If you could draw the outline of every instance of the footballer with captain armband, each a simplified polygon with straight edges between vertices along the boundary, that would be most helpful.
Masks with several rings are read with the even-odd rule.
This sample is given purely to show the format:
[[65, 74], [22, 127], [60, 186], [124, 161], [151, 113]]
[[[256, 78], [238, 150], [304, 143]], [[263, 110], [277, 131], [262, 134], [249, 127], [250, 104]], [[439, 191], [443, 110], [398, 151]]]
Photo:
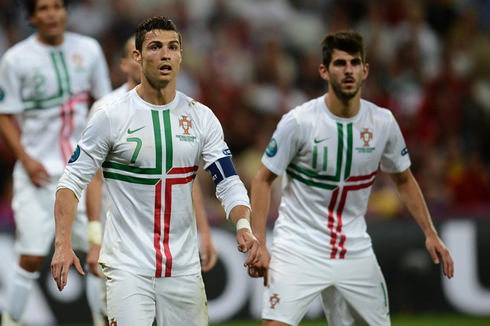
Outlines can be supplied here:
[[[202, 279], [197, 242], [197, 230], [192, 199], [192, 187], [202, 158], [205, 170], [209, 171], [216, 186], [216, 196], [221, 202], [227, 217], [237, 226], [238, 251], [249, 253], [244, 265], [250, 268], [261, 259], [260, 245], [250, 229], [250, 204], [246, 189], [236, 173], [219, 121], [209, 108], [176, 90], [176, 79], [182, 59], [182, 36], [173, 22], [169, 18], [156, 16], [140, 24], [136, 31], [134, 58], [141, 66], [141, 84], [121, 97], [101, 107], [91, 118], [77, 147], [58, 184], [55, 207], [56, 232], [55, 251], [51, 265], [52, 273], [60, 292], [66, 286], [69, 266], [73, 265], [82, 273], [80, 264], [72, 249], [69, 235], [80, 194], [100, 167], [102, 167], [109, 203], [99, 262], [106, 277], [108, 318], [110, 324], [121, 326], [151, 326], [156, 318], [157, 325], [208, 325], [209, 321], [206, 296]], [[95, 230], [92, 241], [99, 241], [100, 237]]]

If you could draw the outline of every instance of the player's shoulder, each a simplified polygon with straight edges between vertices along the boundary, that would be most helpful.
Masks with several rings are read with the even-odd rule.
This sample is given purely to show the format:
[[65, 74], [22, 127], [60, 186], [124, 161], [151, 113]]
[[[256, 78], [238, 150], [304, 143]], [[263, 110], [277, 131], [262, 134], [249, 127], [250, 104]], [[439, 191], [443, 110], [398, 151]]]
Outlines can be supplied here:
[[127, 87], [128, 87], [126, 82], [125, 84], [124, 84], [118, 88], [107, 94], [93, 103], [88, 116], [92, 116], [95, 112], [106, 104], [107, 104], [127, 94], [128, 92]]
[[178, 91], [177, 90], [176, 95], [181, 105], [183, 105], [196, 109], [202, 109], [209, 110], [209, 107], [208, 107], [182, 92]]
[[291, 110], [283, 115], [282, 120], [287, 121], [293, 121], [299, 125], [307, 125], [311, 122], [317, 120], [322, 109], [325, 105], [323, 101], [324, 97], [322, 96], [307, 101]]
[[23, 57], [27, 54], [33, 53], [32, 52], [33, 48], [35, 44], [35, 35], [31, 35], [25, 39], [20, 41], [12, 46], [3, 54], [2, 59], [3, 60], [8, 60], [13, 59], [18, 60], [18, 59]]
[[381, 120], [392, 121], [394, 118], [393, 114], [389, 109], [381, 107], [369, 101], [362, 99], [361, 100], [361, 107], [370, 115], [374, 117], [379, 120]]
[[210, 108], [204, 104], [183, 93], [179, 91], [178, 90], [176, 95], [178, 98], [179, 103], [179, 107], [189, 110], [195, 113], [199, 116], [203, 117], [207, 117], [214, 114]]
[[67, 31], [64, 35], [64, 40], [66, 45], [71, 47], [74, 46], [81, 47], [85, 47], [86, 50], [91, 48], [93, 49], [100, 48], [100, 44], [99, 43], [95, 38], [77, 33]]

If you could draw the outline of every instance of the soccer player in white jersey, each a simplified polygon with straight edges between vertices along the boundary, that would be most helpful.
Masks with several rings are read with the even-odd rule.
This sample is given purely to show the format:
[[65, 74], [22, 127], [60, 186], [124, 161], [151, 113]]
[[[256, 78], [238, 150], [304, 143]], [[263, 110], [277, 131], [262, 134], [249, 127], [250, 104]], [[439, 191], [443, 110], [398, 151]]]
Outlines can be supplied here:
[[[37, 32], [23, 41], [15, 45], [5, 53], [0, 62], [0, 134], [18, 159], [13, 174], [14, 183], [13, 208], [17, 230], [16, 234], [15, 247], [20, 256], [19, 265], [14, 268], [13, 278], [7, 285], [6, 307], [2, 314], [2, 325], [19, 325], [25, 307], [34, 284], [38, 278], [43, 259], [49, 252], [54, 239], [55, 225], [53, 216], [56, 185], [86, 125], [90, 98], [98, 99], [111, 91], [107, 64], [100, 46], [96, 40], [77, 34], [63, 31], [67, 14], [64, 0], [27, 0], [26, 4], [28, 16], [31, 24], [36, 27]], [[83, 204], [73, 230], [74, 247], [87, 253], [87, 219]]]
[[[127, 78], [126, 82], [118, 88], [95, 102], [90, 110], [89, 118], [103, 105], [121, 97], [138, 85], [141, 81], [141, 66], [133, 57], [133, 51], [135, 47], [135, 39], [134, 35], [127, 40], [123, 46], [122, 56], [120, 60], [120, 68]], [[201, 189], [198, 182], [194, 182], [193, 189], [193, 200], [197, 225], [200, 235], [200, 243], [201, 247], [200, 252], [201, 268], [203, 272], [210, 271], [215, 265], [217, 261], [217, 253], [212, 240], [202, 198]], [[103, 223], [105, 223], [106, 206], [107, 194], [102, 195], [101, 191], [103, 179], [99, 169], [96, 179], [91, 181], [91, 191], [87, 191], [89, 196], [100, 197], [104, 198], [101, 212], [100, 221], [92, 221], [93, 227], [98, 228], [101, 232]], [[100, 276], [98, 260], [99, 256], [98, 252], [90, 251], [94, 254], [87, 257], [87, 262], [92, 273]], [[106, 294], [105, 279], [102, 279], [100, 292], [101, 306], [101, 313], [107, 317]]]
[[195, 221], [192, 202], [192, 186], [201, 158], [216, 184], [216, 195], [221, 202], [227, 216], [237, 227], [238, 251], [249, 253], [244, 265], [251, 266], [261, 258], [260, 244], [252, 234], [249, 223], [250, 207], [246, 190], [235, 171], [220, 123], [210, 109], [176, 90], [176, 80], [182, 58], [181, 36], [173, 22], [166, 17], [154, 17], [140, 24], [136, 32], [136, 48], [133, 53], [135, 60], [142, 65], [141, 84], [122, 97], [100, 108], [92, 117], [58, 185], [55, 207], [56, 230], [55, 251], [51, 265], [52, 273], [60, 290], [66, 286], [69, 266], [73, 264], [83, 274], [78, 258], [73, 251], [69, 235], [75, 215], [77, 202], [82, 190], [101, 166], [109, 196], [109, 206], [99, 261], [107, 280], [107, 300], [109, 323], [119, 326], [151, 325], [155, 317], [158, 325], [208, 325], [207, 302], [200, 270]]
[[[263, 326], [298, 325], [315, 296], [320, 295], [329, 325], [390, 325], [387, 289], [373, 251], [370, 237], [366, 232], [365, 214], [369, 196], [378, 168], [390, 175], [402, 200], [418, 223], [426, 237], [426, 247], [436, 265], [442, 260], [443, 272], [450, 279], [453, 275], [453, 260], [433, 225], [422, 194], [410, 170], [410, 160], [403, 136], [391, 112], [361, 98], [361, 85], [368, 75], [369, 67], [365, 60], [365, 51], [362, 36], [354, 31], [342, 31], [326, 35], [322, 42], [323, 60], [318, 72], [328, 83], [328, 93], [297, 107], [282, 117], [262, 158], [262, 162], [253, 180], [251, 189], [252, 217], [252, 229], [261, 243], [262, 260], [248, 270], [251, 277], [264, 277]], [[268, 210], [271, 184], [277, 176], [284, 174], [283, 195], [274, 229], [270, 256], [266, 247], [266, 218]]]

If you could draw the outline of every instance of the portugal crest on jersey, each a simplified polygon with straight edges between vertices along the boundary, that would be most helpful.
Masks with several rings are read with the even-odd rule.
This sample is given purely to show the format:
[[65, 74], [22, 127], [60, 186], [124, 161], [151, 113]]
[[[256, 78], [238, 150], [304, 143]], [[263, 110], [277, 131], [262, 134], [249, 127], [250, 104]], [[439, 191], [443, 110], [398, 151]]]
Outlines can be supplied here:
[[364, 130], [360, 133], [360, 137], [364, 142], [364, 147], [368, 147], [370, 146], [369, 142], [373, 137], [372, 131], [371, 133], [368, 128], [363, 128]]
[[191, 127], [192, 129], [192, 124], [191, 120], [187, 120], [187, 116], [182, 115], [182, 119], [179, 119], [179, 126], [180, 128], [181, 126], [184, 131], [184, 135], [190, 135], [189, 130]]

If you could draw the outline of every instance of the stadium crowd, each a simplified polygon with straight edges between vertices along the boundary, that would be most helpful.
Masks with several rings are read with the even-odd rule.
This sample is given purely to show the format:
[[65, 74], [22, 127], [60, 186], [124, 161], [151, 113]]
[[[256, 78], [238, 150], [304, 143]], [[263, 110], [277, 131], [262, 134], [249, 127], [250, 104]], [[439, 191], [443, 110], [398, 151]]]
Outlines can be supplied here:
[[[69, 8], [68, 29], [96, 38], [101, 44], [109, 64], [113, 89], [126, 81], [119, 68], [120, 52], [124, 42], [135, 31], [137, 23], [156, 14], [167, 16], [176, 22], [183, 36], [183, 61], [178, 80], [178, 89], [210, 107], [221, 121], [238, 172], [248, 188], [277, 122], [284, 113], [311, 98], [322, 95], [326, 88], [318, 73], [321, 55], [318, 51], [321, 38], [328, 32], [348, 28], [360, 31], [369, 45], [367, 55], [371, 75], [363, 85], [363, 97], [393, 112], [406, 139], [412, 163], [412, 170], [421, 187], [434, 220], [457, 217], [490, 218], [490, 53], [490, 2], [482, 0], [187, 0], [160, 1], [155, 0], [71, 0]], [[10, 47], [33, 32], [25, 22], [26, 17], [19, 0], [0, 0], [0, 56]], [[407, 216], [386, 174], [379, 173], [370, 200], [368, 220], [403, 218]], [[0, 139], [0, 231], [13, 231], [15, 227], [10, 207], [11, 191], [11, 175], [14, 159]], [[222, 210], [213, 194], [214, 186], [209, 177], [200, 178], [207, 200], [207, 213], [213, 226], [223, 222]], [[276, 182], [276, 194], [280, 193], [280, 182]], [[277, 215], [273, 210], [270, 219], [271, 224]]]

